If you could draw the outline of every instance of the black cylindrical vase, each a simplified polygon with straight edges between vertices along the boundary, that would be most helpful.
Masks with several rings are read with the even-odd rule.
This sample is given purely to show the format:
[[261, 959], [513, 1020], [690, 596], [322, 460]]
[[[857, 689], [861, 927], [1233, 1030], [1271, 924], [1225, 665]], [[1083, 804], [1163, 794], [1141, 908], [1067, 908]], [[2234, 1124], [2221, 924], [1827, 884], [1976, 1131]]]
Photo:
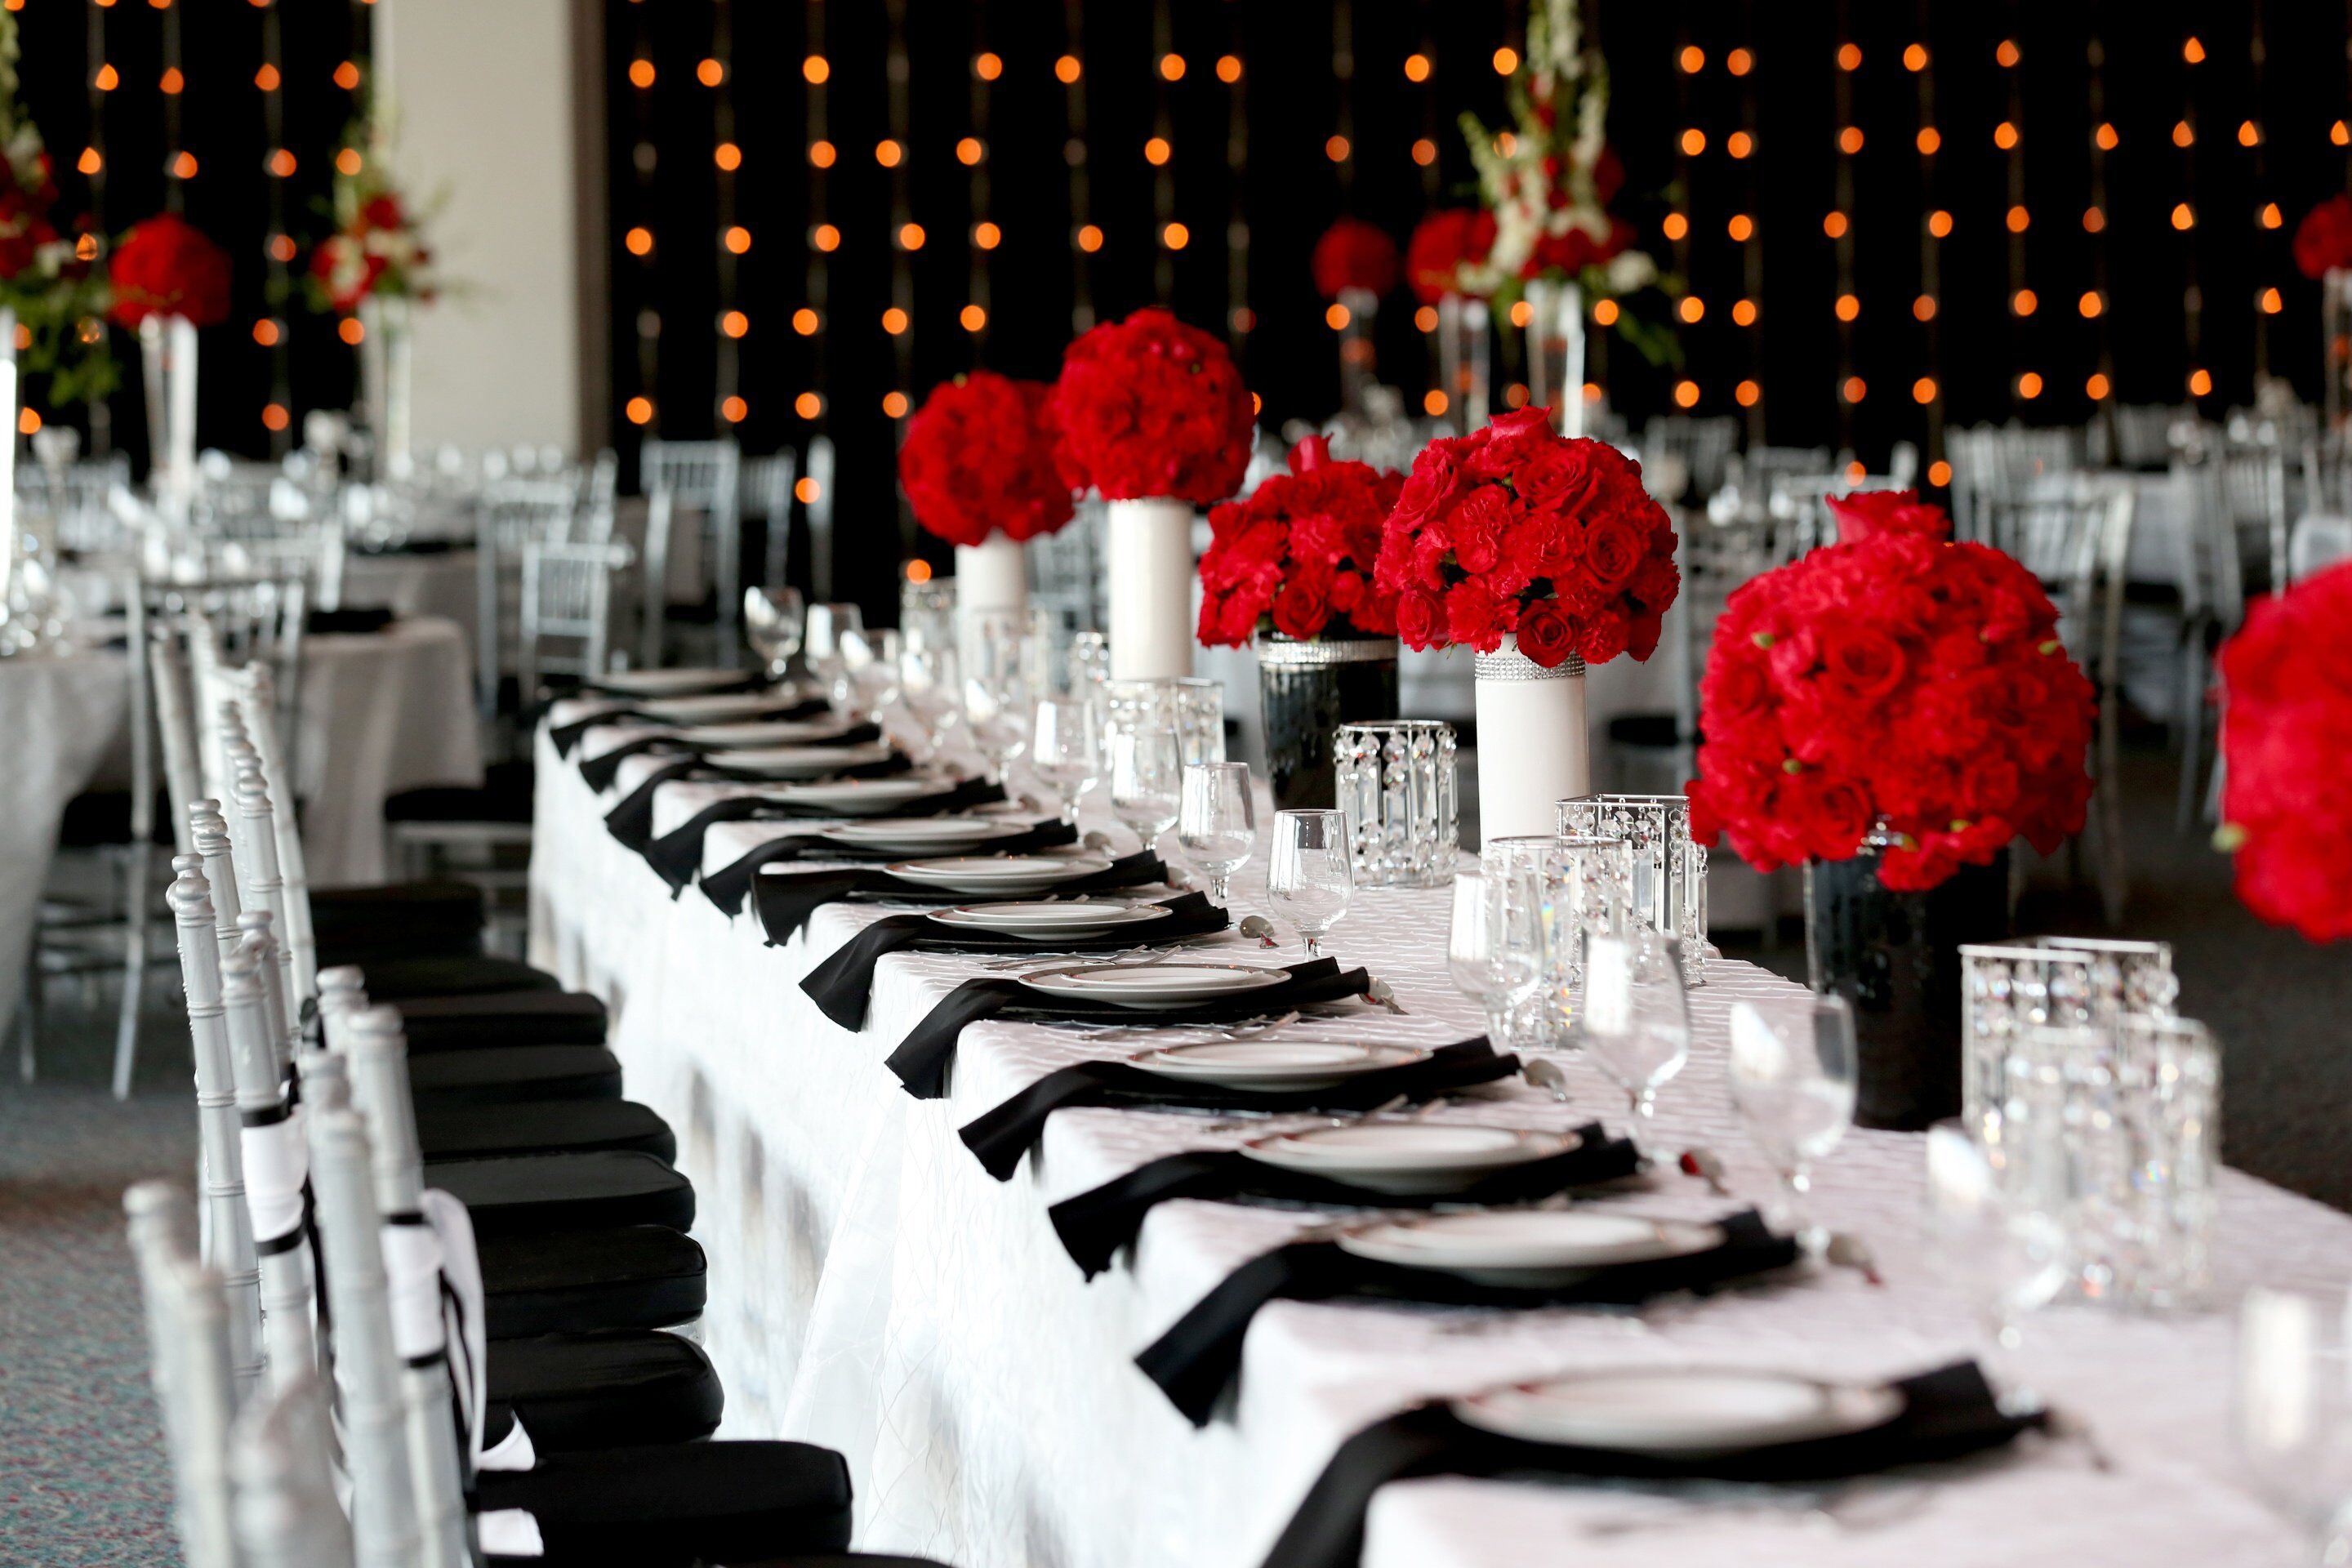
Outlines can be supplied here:
[[1328, 808], [1335, 805], [1333, 735], [1340, 724], [1395, 719], [1398, 715], [1398, 642], [1394, 637], [1300, 641], [1275, 633], [1260, 635], [1255, 642], [1260, 670], [1261, 715], [1268, 759], [1269, 786], [1277, 809]]
[[1961, 944], [1999, 942], [2011, 935], [2006, 849], [1989, 866], [1964, 866], [1946, 881], [1927, 892], [1889, 890], [1878, 877], [1880, 852], [1867, 848], [1849, 860], [1807, 864], [1805, 905], [1810, 982], [1814, 992], [1843, 995], [1852, 1006], [1858, 1057], [1856, 1124], [1877, 1129], [1920, 1130], [1961, 1111]]

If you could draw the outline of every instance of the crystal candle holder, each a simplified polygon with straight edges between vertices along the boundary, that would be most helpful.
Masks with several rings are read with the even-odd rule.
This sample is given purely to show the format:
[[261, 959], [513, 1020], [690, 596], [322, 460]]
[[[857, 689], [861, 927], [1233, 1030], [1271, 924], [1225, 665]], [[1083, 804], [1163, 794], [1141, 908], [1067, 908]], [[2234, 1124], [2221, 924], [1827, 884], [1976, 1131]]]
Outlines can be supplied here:
[[1358, 887], [1438, 887], [1449, 884], [1459, 853], [1456, 736], [1452, 725], [1429, 720], [1339, 724], [1334, 734], [1335, 801], [1349, 823]]
[[1707, 945], [1705, 849], [1691, 841], [1687, 796], [1596, 794], [1560, 800], [1556, 806], [1556, 833], [1563, 839], [1590, 837], [1622, 838], [1632, 848], [1632, 919], [1680, 940], [1685, 984], [1704, 984]]
[[1511, 1048], [1557, 1049], [1567, 1046], [1584, 980], [1586, 943], [1592, 935], [1623, 935], [1630, 927], [1631, 847], [1616, 837], [1561, 838], [1537, 835], [1491, 838], [1482, 847], [1482, 864], [1490, 881], [1517, 873], [1534, 877], [1541, 890], [1540, 981], [1530, 997], [1514, 1009], [1506, 1026]]
[[2179, 994], [2168, 943], [2091, 938], [2040, 937], [2010, 942], [1962, 945], [1962, 1111], [1972, 1127], [1999, 1119], [2011, 1100], [2010, 1078], [2032, 1069], [2011, 1050], [2015, 1035], [2025, 1028], [2066, 1028], [2105, 1024], [2123, 1015], [2171, 1017]]

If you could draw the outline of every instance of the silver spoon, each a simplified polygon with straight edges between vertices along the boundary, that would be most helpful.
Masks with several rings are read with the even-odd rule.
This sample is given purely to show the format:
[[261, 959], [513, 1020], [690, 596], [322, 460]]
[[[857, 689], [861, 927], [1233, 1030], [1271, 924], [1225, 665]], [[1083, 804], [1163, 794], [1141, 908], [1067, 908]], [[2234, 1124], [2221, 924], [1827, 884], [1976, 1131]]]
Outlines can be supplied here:
[[1251, 915], [1243, 919], [1238, 927], [1240, 935], [1256, 940], [1261, 947], [1271, 948], [1278, 946], [1272, 922], [1264, 916]]
[[1556, 1102], [1564, 1104], [1570, 1101], [1570, 1096], [1565, 1074], [1557, 1063], [1545, 1058], [1523, 1058], [1521, 1072], [1524, 1079], [1533, 1086], [1547, 1089]]
[[1383, 979], [1376, 976], [1371, 978], [1365, 994], [1367, 999], [1384, 1007], [1393, 1016], [1407, 1016], [1407, 1011], [1396, 1000], [1392, 987]]

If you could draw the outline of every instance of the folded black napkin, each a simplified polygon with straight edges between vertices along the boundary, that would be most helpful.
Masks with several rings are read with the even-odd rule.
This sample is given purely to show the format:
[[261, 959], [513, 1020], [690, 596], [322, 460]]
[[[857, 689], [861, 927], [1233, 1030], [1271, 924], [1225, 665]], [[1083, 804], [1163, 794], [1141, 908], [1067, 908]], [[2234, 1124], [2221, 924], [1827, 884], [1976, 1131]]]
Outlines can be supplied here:
[[[786, 782], [814, 782], [818, 779], [783, 781], [765, 772], [730, 766], [723, 761], [724, 752], [688, 755], [658, 767], [607, 813], [604, 821], [615, 838], [641, 854], [652, 841], [655, 795], [663, 784], [680, 780], [775, 784]], [[830, 771], [820, 778], [833, 781], [891, 776], [910, 770], [914, 764], [904, 753], [895, 752], [881, 760]]]
[[1895, 1383], [1905, 1402], [1902, 1411], [1883, 1426], [1866, 1431], [1687, 1460], [1533, 1442], [1495, 1435], [1460, 1420], [1442, 1401], [1409, 1409], [1367, 1427], [1341, 1445], [1266, 1557], [1265, 1568], [1354, 1568], [1360, 1560], [1366, 1511], [1373, 1492], [1391, 1480], [1433, 1475], [1489, 1477], [1528, 1472], [1595, 1479], [1713, 1479], [1757, 1482], [1816, 1482], [1864, 1475], [1902, 1466], [1954, 1459], [2008, 1443], [2021, 1432], [2045, 1424], [2041, 1415], [2013, 1415], [2002, 1413], [1975, 1363], [1962, 1362]]
[[[701, 889], [716, 907], [730, 916], [740, 913], [747, 896], [754, 900], [769, 945], [780, 945], [803, 924], [816, 907], [864, 889], [859, 879], [870, 877], [881, 879], [874, 889], [896, 894], [900, 884], [882, 872], [848, 869], [807, 874], [830, 880], [803, 892], [801, 878], [760, 877], [761, 868], [778, 862], [806, 858], [851, 862], [889, 862], [909, 858], [906, 851], [859, 847], [810, 834], [793, 834], [772, 839], [701, 879]], [[1036, 823], [1027, 833], [988, 840], [982, 847], [986, 854], [1025, 854], [1074, 844], [1078, 837], [1075, 826], [1055, 819]], [[973, 901], [967, 894], [953, 901]]]
[[1171, 1199], [1255, 1200], [1381, 1209], [1528, 1204], [1570, 1188], [1624, 1178], [1638, 1170], [1641, 1157], [1631, 1141], [1609, 1139], [1600, 1122], [1579, 1129], [1582, 1142], [1559, 1154], [1500, 1170], [1466, 1186], [1432, 1194], [1399, 1194], [1277, 1167], [1236, 1151], [1192, 1151], [1155, 1160], [1109, 1183], [1052, 1205], [1048, 1215], [1070, 1255], [1088, 1279], [1108, 1268], [1118, 1250], [1134, 1239], [1151, 1206]]
[[1134, 1109], [1177, 1107], [1227, 1110], [1352, 1112], [1368, 1110], [1402, 1096], [1416, 1103], [1514, 1075], [1520, 1066], [1517, 1055], [1496, 1054], [1484, 1036], [1436, 1048], [1423, 1060], [1360, 1075], [1321, 1089], [1266, 1092], [1170, 1079], [1123, 1061], [1097, 1060], [1080, 1063], [1052, 1072], [965, 1126], [960, 1134], [988, 1173], [1001, 1181], [1008, 1179], [1039, 1139], [1051, 1112], [1070, 1106], [1106, 1106]]
[[[682, 740], [667, 729], [632, 738], [591, 758], [583, 757], [579, 764], [582, 776], [598, 793], [611, 785], [624, 759], [657, 751], [695, 755], [716, 755], [731, 749], [742, 749], [733, 742], [724, 745]], [[845, 727], [837, 732], [786, 744], [833, 745], [863, 744], [881, 738], [878, 725], [868, 722]], [[782, 720], [792, 710], [786, 709], [774, 713], [752, 715], [737, 722], [760, 722]]]
[[1043, 966], [1057, 952], [1118, 954], [1143, 945], [1159, 945], [1222, 931], [1232, 922], [1227, 910], [1211, 903], [1203, 893], [1191, 892], [1157, 901], [1171, 913], [1164, 919], [1126, 927], [1101, 936], [1034, 941], [982, 931], [951, 930], [923, 912], [887, 916], [865, 927], [803, 978], [801, 986], [830, 1020], [849, 1030], [862, 1029], [867, 1014], [875, 968], [883, 955], [908, 950], [996, 954], [1035, 954]]
[[[745, 795], [715, 802], [670, 832], [653, 839], [644, 852], [646, 859], [677, 896], [700, 871], [707, 829], [717, 823], [771, 820], [840, 819], [844, 814], [836, 807], [813, 805], [761, 795]], [[937, 792], [901, 802], [890, 807], [891, 816], [921, 817], [962, 811], [1005, 799], [1002, 784], [982, 778], [969, 778]]]
[[1678, 1289], [1706, 1292], [1794, 1262], [1800, 1253], [1795, 1240], [1773, 1234], [1756, 1212], [1748, 1209], [1720, 1221], [1726, 1238], [1717, 1247], [1696, 1254], [1598, 1268], [1565, 1285], [1537, 1288], [1494, 1286], [1432, 1269], [1380, 1262], [1353, 1256], [1331, 1241], [1296, 1241], [1253, 1258], [1220, 1284], [1136, 1358], [1139, 1365], [1195, 1426], [1203, 1425], [1238, 1368], [1245, 1332], [1256, 1311], [1269, 1300], [1327, 1300], [1341, 1298], [1526, 1309], [1576, 1304], [1632, 1304]]
[[312, 608], [305, 612], [304, 629], [306, 635], [371, 635], [386, 629], [396, 619], [395, 611], [383, 605], [336, 609]]
[[1286, 966], [1292, 981], [1223, 1001], [1184, 1009], [1146, 1010], [1045, 995], [1014, 978], [992, 976], [967, 981], [947, 995], [907, 1036], [886, 1062], [909, 1093], [921, 1100], [944, 1096], [946, 1073], [962, 1028], [970, 1023], [1001, 1016], [1018, 1019], [1114, 1021], [1143, 1026], [1167, 1026], [1241, 1021], [1362, 994], [1372, 984], [1369, 972], [1360, 968], [1342, 972], [1334, 959], [1320, 958]]
[[[550, 729], [549, 735], [560, 757], [567, 757], [590, 728], [634, 720], [672, 726], [678, 722], [636, 707], [609, 709]], [[830, 703], [822, 698], [799, 698], [787, 691], [778, 692], [775, 705], [730, 719], [728, 722], [800, 721], [824, 717], [832, 711]], [[698, 696], [728, 693], [694, 693]]]
[[[781, 945], [805, 924], [819, 907], [858, 894], [879, 896], [896, 901], [951, 906], [986, 900], [991, 895], [952, 891], [909, 882], [885, 869], [842, 868], [774, 875], [757, 879], [757, 910], [769, 945]], [[1082, 873], [1021, 898], [1064, 898], [1150, 885], [1164, 881], [1168, 869], [1160, 857], [1147, 849], [1113, 860], [1106, 869]], [[748, 856], [704, 880], [704, 891], [730, 915], [738, 911], [752, 877], [749, 870], [731, 889], [733, 904], [723, 902], [713, 885], [754, 857]], [[1003, 854], [1000, 839], [982, 847], [987, 855]]]

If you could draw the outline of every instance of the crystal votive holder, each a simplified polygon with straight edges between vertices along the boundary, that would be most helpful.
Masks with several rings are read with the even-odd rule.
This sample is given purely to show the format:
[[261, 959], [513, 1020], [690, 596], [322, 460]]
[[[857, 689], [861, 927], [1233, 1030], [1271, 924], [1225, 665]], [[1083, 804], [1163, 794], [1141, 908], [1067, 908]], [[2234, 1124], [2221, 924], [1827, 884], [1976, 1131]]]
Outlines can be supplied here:
[[2101, 1025], [2125, 1015], [2173, 1016], [2179, 989], [2168, 942], [2090, 938], [2039, 937], [2008, 942], [1962, 945], [1962, 1110], [1971, 1127], [2000, 1119], [2011, 1100], [2011, 1077], [2032, 1069], [2012, 1051], [2012, 1039], [2021, 1029]]
[[1184, 765], [1221, 763], [1226, 760], [1222, 682], [1212, 678], [1183, 677], [1107, 681], [1104, 690], [1110, 731], [1167, 728], [1176, 731]]
[[1491, 837], [1482, 847], [1482, 866], [1491, 883], [1511, 875], [1531, 877], [1539, 891], [1539, 931], [1536, 932], [1538, 983], [1528, 998], [1513, 1009], [1507, 1022], [1507, 1040], [1496, 1043], [1513, 1048], [1556, 1049], [1569, 1044], [1585, 978], [1585, 957], [1590, 939], [1599, 935], [1623, 936], [1630, 928], [1631, 847], [1622, 838], [1612, 837], [1561, 838], [1538, 835]]
[[1591, 837], [1622, 838], [1632, 848], [1632, 919], [1680, 940], [1685, 984], [1704, 984], [1707, 945], [1705, 847], [1692, 843], [1687, 796], [1597, 794], [1563, 799], [1556, 806], [1556, 833], [1562, 838]]
[[1435, 721], [1394, 721], [1341, 724], [1334, 731], [1335, 801], [1349, 824], [1358, 887], [1439, 887], [1449, 885], [1459, 854], [1457, 748], [1454, 726]]

